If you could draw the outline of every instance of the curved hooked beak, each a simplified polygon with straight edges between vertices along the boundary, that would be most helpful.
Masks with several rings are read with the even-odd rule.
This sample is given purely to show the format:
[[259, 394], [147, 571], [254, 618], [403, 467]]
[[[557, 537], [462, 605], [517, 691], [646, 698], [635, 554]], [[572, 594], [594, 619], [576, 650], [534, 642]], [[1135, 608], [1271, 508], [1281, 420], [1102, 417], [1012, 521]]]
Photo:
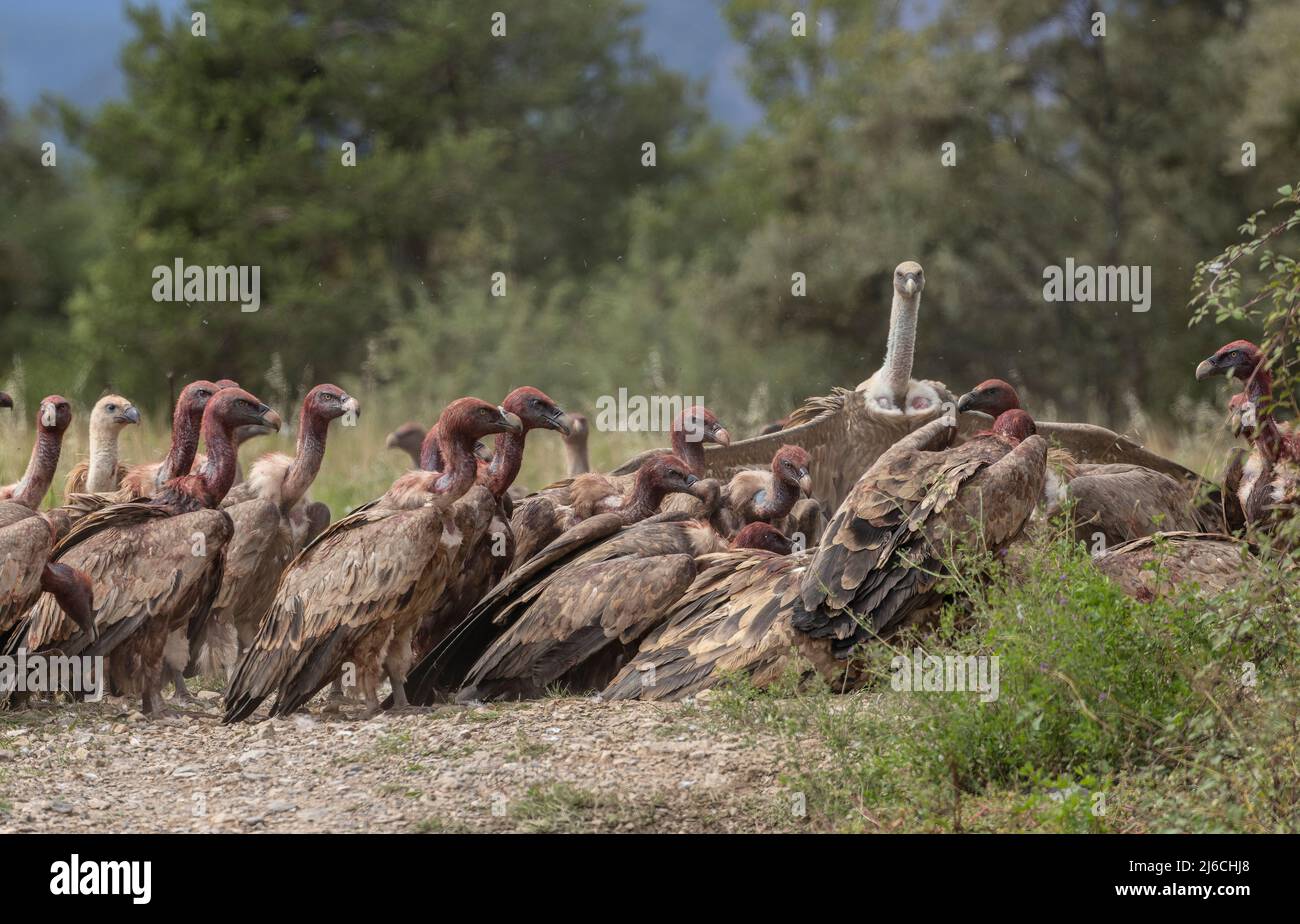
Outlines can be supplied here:
[[904, 286], [906, 293], [910, 296], [916, 294], [917, 283], [914, 275], [909, 273], [906, 277], [905, 285]]
[[694, 486], [694, 485], [701, 480], [693, 474], [687, 474], [685, 482], [688, 487]]
[[135, 406], [131, 405], [125, 408], [122, 412], [115, 417], [116, 422], [124, 424], [138, 424], [141, 418], [138, 410]]
[[13, 408], [14, 404], [11, 396], [4, 392], [0, 392], [0, 408]]
[[573, 426], [572, 421], [569, 416], [561, 409], [557, 407], [545, 415], [548, 428], [558, 431], [565, 436], [569, 436], [572, 432]]
[[972, 406], [975, 400], [973, 393], [968, 392], [960, 396], [956, 405], [956, 409], [958, 413], [964, 412], [972, 409]]
[[1210, 357], [1199, 363], [1195, 371], [1195, 376], [1196, 380], [1201, 381], [1206, 379], [1219, 373], [1219, 368], [1215, 362], [1214, 357]]
[[811, 476], [807, 469], [801, 469], [799, 473], [799, 478], [798, 483], [801, 490], [805, 495], [811, 496], [813, 485]]
[[282, 419], [279, 414], [269, 407], [265, 405], [259, 406], [261, 424], [271, 429], [272, 432], [279, 432], [283, 424]]
[[719, 426], [712, 432], [712, 438], [714, 442], [724, 447], [729, 447], [731, 444], [731, 437], [728, 430], [724, 427]]
[[388, 449], [398, 448], [399, 445], [397, 441], [398, 437], [396, 431], [394, 431], [387, 435], [385, 446]]
[[524, 429], [521, 419], [516, 415], [503, 409], [504, 408], [498, 407], [501, 419], [502, 432], [507, 432], [516, 435], [522, 434]]
[[344, 399], [341, 406], [344, 412], [344, 416], [351, 415], [352, 419], [359, 419], [361, 412], [361, 406], [358, 400], [351, 396], [345, 394]]

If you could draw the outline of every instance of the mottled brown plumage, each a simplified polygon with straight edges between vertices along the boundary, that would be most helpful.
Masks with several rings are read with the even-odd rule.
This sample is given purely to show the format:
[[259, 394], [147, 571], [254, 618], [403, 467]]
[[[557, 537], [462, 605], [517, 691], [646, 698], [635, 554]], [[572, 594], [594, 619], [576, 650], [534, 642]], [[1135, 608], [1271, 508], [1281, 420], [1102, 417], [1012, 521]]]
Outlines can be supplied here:
[[[681, 460], [671, 455], [651, 461], [637, 474], [645, 495], [635, 509], [629, 508], [601, 514], [576, 523], [535, 554], [526, 559], [516, 555], [516, 565], [441, 642], [423, 657], [412, 673], [406, 691], [415, 703], [425, 705], [458, 689], [471, 668], [509, 621], [504, 616], [494, 617], [496, 601], [505, 601], [516, 592], [526, 592], [529, 585], [588, 549], [590, 558], [604, 554], [597, 546], [620, 530], [641, 520], [640, 511], [653, 508], [666, 493], [691, 490], [695, 480]], [[660, 514], [652, 517], [652, 522], [693, 522], [681, 514]], [[704, 532], [715, 535], [709, 527], [699, 526]], [[621, 546], [616, 544], [605, 550], [618, 550]]]
[[[1202, 483], [1199, 479], [1178, 478], [1144, 465], [1131, 463], [1077, 463], [1072, 455], [1064, 456], [1058, 453], [1049, 468], [1042, 507], [1043, 515], [1054, 516], [1071, 500], [1075, 537], [1094, 545], [1099, 535], [1105, 544], [1115, 544], [1163, 530], [1201, 530], [1215, 525], [1218, 504], [1207, 504], [1199, 510], [1196, 502]], [[958, 411], [976, 411], [995, 417], [1004, 412], [1022, 407], [1015, 388], [999, 379], [988, 379], [957, 399]]]
[[25, 613], [36, 604], [42, 592], [49, 592], [66, 615], [85, 632], [91, 632], [93, 623], [89, 580], [85, 575], [65, 565], [47, 562], [56, 538], [56, 529], [47, 518], [24, 506], [13, 502], [0, 502], [0, 650], [4, 649], [10, 634]]
[[492, 462], [478, 467], [477, 482], [489, 489], [490, 498], [478, 493], [457, 502], [455, 515], [464, 538], [457, 550], [448, 587], [431, 611], [422, 618], [415, 639], [414, 653], [417, 659], [422, 657], [465, 617], [468, 612], [508, 571], [515, 554], [515, 540], [504, 501], [521, 467], [528, 433], [535, 429], [553, 430], [566, 435], [570, 425], [568, 415], [546, 394], [530, 386], [522, 386], [511, 391], [500, 407], [519, 418], [523, 428], [519, 434], [508, 433], [497, 437]]
[[794, 629], [790, 615], [797, 605], [801, 580], [811, 560], [811, 550], [785, 556], [768, 551], [742, 549], [703, 556], [697, 561], [698, 574], [690, 588], [670, 610], [663, 625], [642, 643], [634, 659], [627, 664], [601, 694], [604, 699], [680, 700], [713, 686], [726, 675], [744, 675], [760, 689], [781, 678], [794, 658], [814, 667], [832, 686], [841, 683], [845, 666], [831, 654], [831, 645]]
[[233, 531], [230, 517], [216, 508], [233, 482], [235, 470], [233, 431], [239, 425], [254, 422], [278, 428], [278, 416], [246, 391], [226, 388], [207, 402], [201, 427], [208, 454], [207, 463], [195, 473], [171, 479], [152, 500], [110, 506], [82, 518], [54, 549], [51, 559], [83, 571], [93, 583], [96, 639], [80, 631], [44, 600], [35, 607], [11, 642], [36, 652], [58, 646], [64, 653], [106, 657], [110, 688], [119, 693], [140, 692], [146, 713], [160, 712], [165, 647], [169, 634], [201, 624], [220, 582], [225, 547]]
[[[601, 514], [616, 513], [626, 525], [658, 513], [669, 494], [683, 494], [693, 501], [698, 499], [692, 488], [698, 481], [684, 460], [672, 454], [658, 453], [626, 479], [614, 479], [604, 474], [588, 473], [575, 478], [564, 488], [564, 495], [543, 493], [526, 497], [516, 505], [511, 522], [516, 544], [514, 567], [527, 561], [577, 523]], [[709, 514], [702, 505], [692, 502], [688, 510], [664, 510], [692, 517]]]
[[831, 638], [834, 653], [844, 658], [858, 642], [884, 636], [929, 614], [938, 597], [936, 587], [944, 556], [962, 544], [995, 549], [1004, 546], [1022, 530], [1042, 493], [1048, 445], [1042, 437], [1031, 435], [1033, 423], [1023, 411], [1010, 411], [1000, 417], [994, 431], [949, 449], [955, 433], [955, 420], [936, 419], [893, 445], [861, 478], [832, 519], [804, 577], [793, 625], [815, 638]]
[[1094, 565], [1128, 594], [1142, 601], [1149, 601], [1169, 594], [1177, 589], [1192, 586], [1207, 594], [1219, 593], [1237, 584], [1257, 570], [1258, 563], [1242, 543], [1223, 535], [1180, 531], [1148, 535], [1110, 548], [1104, 553], [1093, 558]]
[[[301, 407], [295, 456], [271, 452], [254, 463], [247, 480], [230, 491], [221, 505], [233, 519], [234, 535], [228, 546], [222, 585], [213, 604], [207, 631], [220, 633], [233, 628], [240, 652], [252, 644], [262, 617], [273, 600], [279, 577], [292, 558], [306, 545], [308, 492], [323, 462], [330, 421], [360, 413], [359, 403], [336, 385], [325, 384], [314, 387], [305, 397]], [[235, 667], [233, 662], [222, 665], [229, 671]]]
[[692, 520], [656, 519], [629, 527], [534, 575], [531, 580], [513, 583], [510, 592], [489, 595], [468, 617], [508, 626], [469, 670], [459, 697], [462, 701], [537, 697], [556, 684], [574, 692], [602, 689], [695, 578], [694, 557], [726, 547], [710, 527]]
[[472, 444], [483, 435], [519, 431], [519, 419], [480, 399], [464, 398], [451, 402], [438, 421], [446, 472], [410, 472], [399, 477], [383, 497], [333, 524], [295, 559], [284, 574], [252, 645], [243, 655], [226, 694], [226, 722], [248, 718], [263, 700], [274, 695], [272, 715], [286, 714], [304, 706], [320, 689], [343, 676], [345, 663], [354, 665], [356, 683], [370, 708], [378, 708], [377, 691], [383, 672], [392, 680], [398, 706], [404, 705], [403, 684], [411, 656], [412, 637], [420, 618], [434, 607], [447, 584], [457, 548], [464, 538], [454, 522], [454, 503], [468, 492], [491, 496], [485, 487], [473, 487], [477, 470]]

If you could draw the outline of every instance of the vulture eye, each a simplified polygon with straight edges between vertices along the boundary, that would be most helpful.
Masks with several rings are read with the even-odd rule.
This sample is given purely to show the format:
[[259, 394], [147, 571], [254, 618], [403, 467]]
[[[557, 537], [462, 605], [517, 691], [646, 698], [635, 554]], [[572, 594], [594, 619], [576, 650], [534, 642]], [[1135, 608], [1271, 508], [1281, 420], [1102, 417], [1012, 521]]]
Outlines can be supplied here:
[[116, 404], [110, 404], [106, 406], [106, 410], [111, 413], [116, 412], [117, 408]]

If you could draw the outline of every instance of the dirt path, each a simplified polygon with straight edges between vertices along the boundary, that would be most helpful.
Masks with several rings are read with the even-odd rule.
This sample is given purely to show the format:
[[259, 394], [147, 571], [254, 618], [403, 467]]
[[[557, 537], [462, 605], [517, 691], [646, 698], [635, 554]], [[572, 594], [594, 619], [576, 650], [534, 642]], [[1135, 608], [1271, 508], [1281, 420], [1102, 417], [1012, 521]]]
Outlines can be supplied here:
[[433, 713], [361, 719], [317, 714], [230, 727], [219, 725], [216, 694], [206, 690], [197, 714], [150, 722], [120, 701], [0, 713], [0, 833], [24, 832], [693, 831], [767, 831], [796, 829], [789, 796], [780, 785], [777, 742], [734, 733], [710, 716], [708, 705], [607, 703], [572, 698], [485, 707], [441, 707]]

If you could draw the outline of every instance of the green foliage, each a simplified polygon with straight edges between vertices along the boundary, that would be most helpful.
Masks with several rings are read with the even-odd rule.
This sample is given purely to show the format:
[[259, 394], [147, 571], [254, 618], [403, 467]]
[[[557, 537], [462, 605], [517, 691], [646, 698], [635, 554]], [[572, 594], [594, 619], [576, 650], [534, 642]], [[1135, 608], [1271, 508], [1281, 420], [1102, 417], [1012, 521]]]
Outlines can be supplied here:
[[1212, 317], [1216, 324], [1247, 322], [1251, 330], [1263, 331], [1252, 337], [1264, 350], [1273, 379], [1272, 411], [1300, 412], [1296, 397], [1300, 379], [1300, 230], [1300, 184], [1288, 184], [1276, 190], [1281, 197], [1269, 208], [1256, 211], [1237, 229], [1246, 240], [1229, 246], [1217, 256], [1198, 264], [1194, 275], [1191, 325]]
[[[1300, 814], [1300, 760], [1294, 731], [1300, 724], [1295, 652], [1300, 649], [1300, 594], [1290, 559], [1275, 559], [1222, 595], [1208, 597], [1191, 587], [1147, 603], [1130, 598], [1092, 566], [1084, 546], [1063, 535], [1024, 544], [1013, 565], [993, 565], [980, 557], [952, 563], [964, 594], [947, 608], [935, 634], [868, 649], [863, 669], [877, 681], [861, 693], [842, 698], [785, 684], [764, 693], [736, 684], [721, 697], [721, 709], [732, 721], [778, 728], [785, 733], [798, 769], [785, 781], [788, 788], [805, 793], [812, 819], [852, 829], [906, 824], [908, 828], [960, 829], [975, 824], [970, 806], [1003, 803], [997, 827], [1020, 826], [1061, 831], [1118, 831], [1118, 817], [1151, 830], [1294, 830]], [[988, 703], [973, 693], [898, 691], [891, 684], [894, 654], [910, 655], [915, 644], [930, 654], [998, 657], [998, 697]]]

